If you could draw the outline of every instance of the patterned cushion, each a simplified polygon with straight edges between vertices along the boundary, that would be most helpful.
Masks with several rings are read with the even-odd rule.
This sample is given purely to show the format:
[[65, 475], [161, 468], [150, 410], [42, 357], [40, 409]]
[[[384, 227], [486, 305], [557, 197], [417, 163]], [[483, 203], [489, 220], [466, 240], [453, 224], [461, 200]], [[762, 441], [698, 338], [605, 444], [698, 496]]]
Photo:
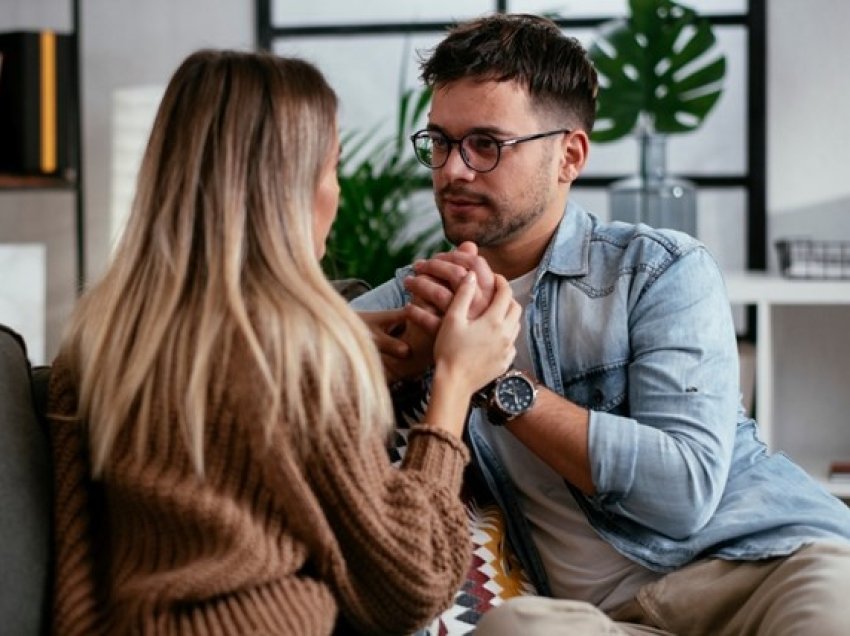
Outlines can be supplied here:
[[[472, 561], [465, 580], [455, 597], [453, 605], [435, 618], [425, 631], [426, 636], [441, 636], [470, 634], [480, 618], [488, 609], [499, 605], [507, 599], [518, 595], [535, 593], [534, 587], [523, 570], [507, 539], [503, 513], [481, 481], [476, 479], [473, 471], [467, 471], [468, 477], [464, 484], [461, 495], [468, 513], [473, 550]], [[398, 463], [404, 455], [408, 431], [411, 425], [424, 419], [422, 405], [396, 402], [396, 419], [397, 425], [394, 442], [390, 451], [393, 461]]]

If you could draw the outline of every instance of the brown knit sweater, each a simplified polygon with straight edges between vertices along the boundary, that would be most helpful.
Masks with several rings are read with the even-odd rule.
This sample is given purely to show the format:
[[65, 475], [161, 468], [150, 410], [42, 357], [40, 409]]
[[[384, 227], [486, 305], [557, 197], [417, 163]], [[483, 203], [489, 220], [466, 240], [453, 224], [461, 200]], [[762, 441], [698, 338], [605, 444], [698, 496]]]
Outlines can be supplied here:
[[[303, 467], [292, 452], [292, 432], [284, 420], [267, 441], [260, 425], [262, 412], [251, 387], [259, 381], [233, 363], [227, 376], [233, 380], [221, 406], [208, 414], [205, 443], [206, 477], [195, 476], [179, 432], [168, 420], [166, 408], [159, 408], [145, 460], [136, 460], [130, 451], [133, 437], [122, 433], [102, 479], [91, 481], [84, 427], [58, 417], [51, 419], [51, 438], [55, 468], [55, 592], [52, 623], [56, 635], [138, 634], [305, 635], [331, 633], [340, 612], [347, 623], [366, 633], [412, 632], [448, 606], [466, 571], [470, 555], [468, 527], [459, 495], [462, 472], [469, 456], [463, 445], [450, 435], [424, 425], [413, 428], [401, 469], [391, 467], [383, 441], [375, 437], [362, 448], [356, 443], [358, 424], [352, 415], [334, 427], [318, 459]], [[61, 417], [75, 413], [76, 389], [65, 360], [54, 362], [50, 392], [50, 412]]]

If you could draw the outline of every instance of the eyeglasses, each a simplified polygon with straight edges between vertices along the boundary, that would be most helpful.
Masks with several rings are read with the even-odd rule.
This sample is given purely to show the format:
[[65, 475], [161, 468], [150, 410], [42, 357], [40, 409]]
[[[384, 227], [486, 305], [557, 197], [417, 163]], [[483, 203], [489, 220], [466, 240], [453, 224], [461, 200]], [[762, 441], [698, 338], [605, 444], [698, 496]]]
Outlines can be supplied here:
[[410, 137], [417, 160], [428, 168], [437, 169], [445, 165], [454, 145], [458, 146], [460, 155], [466, 166], [479, 173], [485, 173], [494, 170], [499, 162], [502, 148], [563, 133], [570, 133], [571, 129], [560, 129], [517, 137], [502, 141], [487, 133], [471, 132], [458, 139], [452, 139], [440, 131], [425, 129], [415, 133]]

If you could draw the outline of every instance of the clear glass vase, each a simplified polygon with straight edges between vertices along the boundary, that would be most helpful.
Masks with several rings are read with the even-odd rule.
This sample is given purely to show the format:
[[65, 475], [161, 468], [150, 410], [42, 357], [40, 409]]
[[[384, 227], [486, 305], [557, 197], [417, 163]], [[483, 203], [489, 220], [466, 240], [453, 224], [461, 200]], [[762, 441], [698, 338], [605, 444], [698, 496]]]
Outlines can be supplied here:
[[641, 222], [657, 228], [669, 228], [682, 231], [696, 237], [697, 229], [696, 204], [696, 187], [693, 182], [668, 175], [666, 171], [666, 136], [657, 133], [641, 132], [638, 136], [640, 151], [640, 174], [614, 182], [609, 189], [611, 219], [635, 223]]

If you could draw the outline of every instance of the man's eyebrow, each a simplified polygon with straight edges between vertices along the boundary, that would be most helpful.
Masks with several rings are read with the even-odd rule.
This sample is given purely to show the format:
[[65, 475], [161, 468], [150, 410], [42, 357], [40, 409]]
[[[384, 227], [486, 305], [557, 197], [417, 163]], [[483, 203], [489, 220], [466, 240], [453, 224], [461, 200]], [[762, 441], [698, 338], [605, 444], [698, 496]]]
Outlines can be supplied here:
[[[474, 133], [482, 133], [492, 135], [497, 137], [504, 136], [510, 136], [511, 133], [496, 126], [475, 126], [465, 131], [463, 135]], [[425, 129], [443, 133], [448, 136], [444, 129], [439, 125], [428, 123]]]

